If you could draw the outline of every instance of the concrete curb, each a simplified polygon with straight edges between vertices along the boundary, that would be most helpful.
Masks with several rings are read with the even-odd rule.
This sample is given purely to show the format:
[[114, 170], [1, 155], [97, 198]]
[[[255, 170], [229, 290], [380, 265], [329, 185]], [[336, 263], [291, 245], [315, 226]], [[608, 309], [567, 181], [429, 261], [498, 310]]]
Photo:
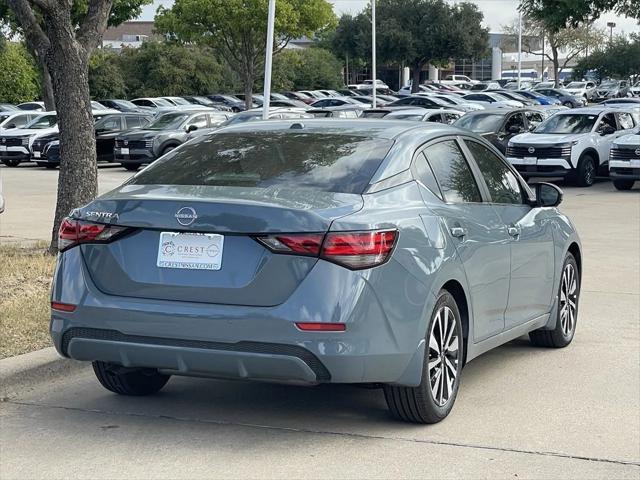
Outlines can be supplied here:
[[53, 346], [44, 349], [0, 360], [0, 400], [14, 397], [25, 391], [30, 390], [44, 383], [49, 383], [85, 372], [91, 368], [90, 363], [77, 361], [60, 357]]

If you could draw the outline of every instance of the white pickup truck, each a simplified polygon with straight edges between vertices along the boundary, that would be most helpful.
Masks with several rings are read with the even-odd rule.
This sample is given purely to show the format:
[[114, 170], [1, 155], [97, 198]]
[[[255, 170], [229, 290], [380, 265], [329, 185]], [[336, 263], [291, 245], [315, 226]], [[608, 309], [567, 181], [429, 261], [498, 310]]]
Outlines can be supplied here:
[[506, 157], [524, 177], [567, 177], [576, 184], [584, 187], [592, 185], [597, 174], [608, 174], [609, 154], [612, 144], [618, 137], [633, 132], [637, 125], [631, 111], [619, 108], [593, 108], [589, 107], [558, 112], [540, 124], [531, 132], [518, 135], [511, 139], [507, 148]]

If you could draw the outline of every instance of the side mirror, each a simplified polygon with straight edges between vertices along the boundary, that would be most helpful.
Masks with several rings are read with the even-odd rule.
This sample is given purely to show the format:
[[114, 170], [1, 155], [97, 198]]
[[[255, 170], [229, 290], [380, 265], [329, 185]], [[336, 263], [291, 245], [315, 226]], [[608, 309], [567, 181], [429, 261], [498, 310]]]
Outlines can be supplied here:
[[604, 136], [609, 135], [610, 135], [616, 132], [616, 129], [609, 125], [604, 125], [600, 130], [600, 135]]
[[8, 125], [4, 128], [9, 129], [15, 129], [17, 127], [15, 123], [14, 125], [13, 123]]
[[556, 207], [563, 201], [563, 193], [561, 189], [554, 184], [543, 182], [535, 183], [535, 190], [536, 198], [534, 207]]
[[198, 126], [196, 125], [189, 125], [187, 128], [187, 133], [190, 133], [196, 130], [198, 130]]

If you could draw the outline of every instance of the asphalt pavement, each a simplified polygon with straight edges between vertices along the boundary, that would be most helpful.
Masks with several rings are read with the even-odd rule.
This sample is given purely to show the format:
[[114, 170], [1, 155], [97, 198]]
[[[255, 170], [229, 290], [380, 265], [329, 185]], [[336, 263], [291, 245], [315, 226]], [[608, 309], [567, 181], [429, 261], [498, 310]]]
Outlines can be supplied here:
[[[561, 209], [574, 220], [583, 242], [584, 272], [577, 332], [572, 345], [559, 351], [532, 347], [524, 337], [473, 360], [465, 367], [460, 393], [451, 415], [438, 425], [422, 426], [400, 423], [389, 417], [381, 391], [352, 386], [329, 385], [304, 387], [174, 377], [158, 396], [139, 398], [119, 397], [101, 388], [88, 367], [0, 402], [0, 478], [329, 478], [640, 478], [640, 191], [618, 192], [605, 180], [588, 189], [567, 188]], [[0, 217], [0, 241], [48, 238], [55, 196], [55, 172], [25, 167], [16, 169], [0, 168], [8, 203], [7, 212]], [[119, 169], [100, 168], [100, 181], [103, 191], [120, 183], [130, 174]]]

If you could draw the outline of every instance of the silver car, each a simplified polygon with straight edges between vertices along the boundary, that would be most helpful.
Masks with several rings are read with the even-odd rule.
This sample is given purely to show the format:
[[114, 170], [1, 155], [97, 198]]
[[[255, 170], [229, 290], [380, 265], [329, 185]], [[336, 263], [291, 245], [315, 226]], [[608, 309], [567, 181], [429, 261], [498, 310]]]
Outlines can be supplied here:
[[381, 385], [393, 415], [408, 422], [433, 423], [442, 420], [453, 408], [464, 364], [485, 352], [526, 333], [537, 347], [566, 347], [572, 340], [576, 327], [582, 260], [580, 241], [569, 219], [556, 209], [563, 196], [557, 186], [541, 183], [532, 191], [495, 148], [476, 135], [447, 125], [378, 120], [303, 119], [247, 123], [225, 128], [182, 145], [137, 174], [120, 187], [72, 213], [60, 227], [58, 260], [52, 290], [51, 332], [56, 349], [64, 356], [91, 362], [102, 386], [121, 395], [145, 395], [159, 391], [173, 374], [308, 384], [353, 383]]

